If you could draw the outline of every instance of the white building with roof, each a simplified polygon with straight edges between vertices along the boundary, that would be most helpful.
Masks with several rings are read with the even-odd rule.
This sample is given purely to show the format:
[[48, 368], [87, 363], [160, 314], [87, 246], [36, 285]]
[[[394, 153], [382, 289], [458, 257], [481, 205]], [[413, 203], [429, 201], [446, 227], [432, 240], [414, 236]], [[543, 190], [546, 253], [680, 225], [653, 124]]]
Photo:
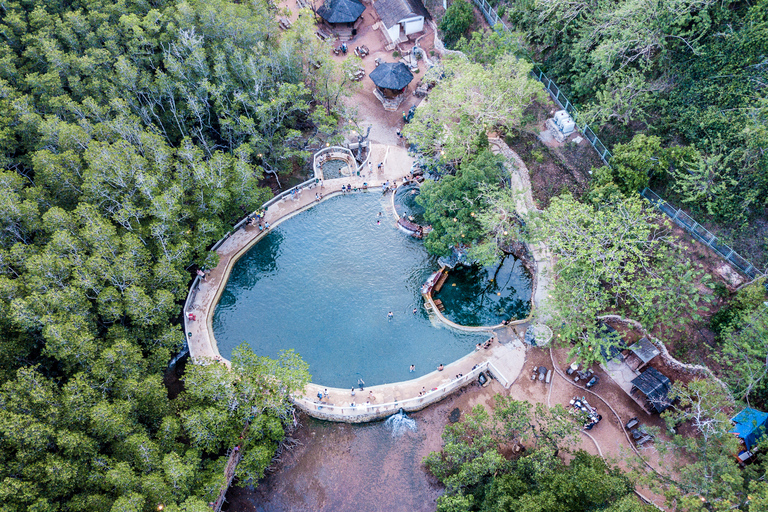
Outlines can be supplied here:
[[407, 40], [409, 36], [423, 31], [425, 20], [429, 18], [429, 13], [420, 0], [376, 0], [373, 6], [377, 13], [381, 21], [380, 26], [390, 44], [394, 45]]

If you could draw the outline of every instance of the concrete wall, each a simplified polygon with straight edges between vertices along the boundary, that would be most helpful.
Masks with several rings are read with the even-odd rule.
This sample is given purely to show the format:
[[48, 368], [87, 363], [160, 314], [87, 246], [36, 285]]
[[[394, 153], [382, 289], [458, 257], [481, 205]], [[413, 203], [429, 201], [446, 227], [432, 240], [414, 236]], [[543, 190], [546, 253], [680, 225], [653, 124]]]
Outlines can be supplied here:
[[400, 22], [404, 27], [404, 31], [406, 35], [409, 35], [423, 31], [424, 25], [424, 17], [418, 16], [420, 17], [405, 19]]
[[[330, 421], [352, 423], [362, 423], [385, 418], [397, 413], [401, 409], [407, 412], [417, 411], [441, 400], [455, 391], [477, 380], [480, 373], [486, 371], [490, 366], [488, 361], [480, 364], [473, 370], [459, 378], [442, 385], [433, 390], [428, 391], [426, 395], [403, 400], [402, 401], [379, 404], [357, 404], [354, 408], [350, 405], [326, 405], [301, 397], [293, 397], [293, 404], [313, 418]], [[491, 367], [491, 371], [498, 380], [501, 373]], [[509, 384], [506, 379], [498, 381], [507, 388]]]
[[392, 42], [396, 41], [399, 37], [400, 31], [400, 26], [399, 24], [395, 24], [395, 25], [391, 27], [387, 27], [385, 31], [386, 31], [390, 41]]

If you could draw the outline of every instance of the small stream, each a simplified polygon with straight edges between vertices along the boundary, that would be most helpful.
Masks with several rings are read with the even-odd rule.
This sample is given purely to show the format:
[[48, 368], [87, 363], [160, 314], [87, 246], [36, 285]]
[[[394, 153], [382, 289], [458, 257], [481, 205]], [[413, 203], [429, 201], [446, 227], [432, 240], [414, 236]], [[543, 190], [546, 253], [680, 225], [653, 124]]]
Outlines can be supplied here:
[[443, 493], [442, 487], [426, 471], [421, 462], [424, 457], [442, 446], [441, 434], [453, 410], [459, 408], [463, 413], [479, 402], [486, 403], [494, 390], [472, 385], [446, 399], [421, 411], [402, 416], [396, 415], [384, 421], [357, 425], [326, 422], [300, 416], [301, 426], [292, 436], [303, 443], [283, 457], [276, 470], [263, 479], [255, 488], [231, 488], [227, 496], [227, 510], [233, 512], [281, 512], [285, 511], [340, 512], [434, 512], [437, 498]]

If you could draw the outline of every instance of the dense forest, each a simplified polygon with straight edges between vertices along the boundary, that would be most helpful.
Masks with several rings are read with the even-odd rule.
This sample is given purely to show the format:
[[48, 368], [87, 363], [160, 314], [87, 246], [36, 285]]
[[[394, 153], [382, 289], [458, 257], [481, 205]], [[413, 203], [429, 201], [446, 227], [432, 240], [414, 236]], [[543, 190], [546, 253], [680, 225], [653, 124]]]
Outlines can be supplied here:
[[274, 7], [263, 1], [34, 1], [20, 0], [0, 3], [0, 333], [0, 511], [88, 511], [205, 510], [221, 489], [226, 450], [240, 442], [246, 455], [237, 472], [243, 483], [260, 476], [269, 464], [290, 418], [287, 396], [309, 378], [306, 365], [290, 352], [273, 362], [243, 349], [233, 359], [233, 373], [219, 364], [196, 366], [186, 373], [187, 390], [171, 401], [161, 379], [170, 359], [184, 346], [180, 309], [194, 270], [217, 263], [208, 249], [243, 213], [252, 211], [273, 193], [263, 185], [265, 174], [276, 178], [301, 169], [310, 150], [334, 135], [340, 96], [346, 92], [344, 73], [330, 60], [328, 48], [316, 40], [312, 16], [302, 16], [290, 31], [279, 32]]
[[[525, 214], [519, 207], [524, 193], [519, 165], [492, 154], [488, 131], [511, 143], [526, 129], [538, 133], [539, 125], [531, 112], [540, 109], [542, 86], [530, 77], [531, 63], [508, 56], [525, 54], [523, 43], [542, 33], [542, 28], [516, 34], [485, 30], [468, 33], [473, 24], [457, 0], [447, 10], [439, 26], [443, 32], [458, 31], [452, 35], [463, 54], [442, 59], [443, 74], [426, 105], [419, 108], [404, 132], [443, 175], [422, 185], [418, 198], [433, 229], [426, 237], [425, 246], [436, 255], [462, 251], [473, 262], [488, 264], [519, 241], [551, 251], [552, 259], [545, 304], [537, 304], [536, 318], [554, 329], [553, 345], [567, 349], [568, 358], [590, 366], [603, 361], [611, 347], [626, 348], [619, 336], [600, 335], [600, 322], [606, 314], [632, 319], [663, 342], [673, 337], [682, 344], [693, 344], [690, 333], [697, 329], [711, 331], [701, 350], [707, 361], [688, 360], [684, 362], [710, 364], [720, 381], [702, 373], [676, 381], [667, 397], [670, 407], [662, 415], [666, 427], [654, 441], [668, 472], [636, 471], [631, 478], [665, 496], [670, 510], [764, 510], [768, 501], [768, 462], [761, 454], [744, 469], [733, 461], [740, 448], [730, 418], [745, 405], [765, 410], [768, 405], [768, 372], [766, 368], [768, 301], [764, 277], [733, 291], [692, 256], [691, 248], [656, 209], [637, 194], [638, 188], [663, 181], [669, 188], [697, 175], [680, 169], [678, 163], [691, 156], [711, 157], [682, 137], [677, 128], [659, 121], [662, 110], [649, 110], [644, 123], [623, 123], [608, 116], [603, 121], [617, 138], [611, 167], [595, 168], [584, 193], [577, 197], [567, 189], [554, 194], [540, 212], [528, 206]], [[503, 417], [507, 405], [497, 398], [492, 417], [479, 410], [462, 425], [446, 427], [443, 449], [424, 460], [428, 468], [447, 488], [438, 510], [570, 510], [567, 492], [554, 486], [552, 468], [530, 467], [552, 459], [551, 453], [561, 445], [542, 447], [535, 425], [567, 428], [567, 422], [557, 420], [557, 409], [536, 408], [530, 426], [519, 402], [511, 416]], [[587, 480], [567, 488], [590, 502], [592, 491], [598, 497], [594, 510], [634, 510], [638, 503], [619, 492], [625, 482], [607, 466], [591, 463], [582, 453], [569, 466], [553, 460], [555, 475], [570, 474]], [[758, 156], [753, 168], [733, 167], [734, 172], [765, 174], [762, 141], [749, 135], [728, 150]], [[499, 457], [501, 449], [526, 431], [533, 453], [515, 457]], [[553, 1], [515, 3], [521, 10], [592, 5]], [[764, 10], [734, 8], [733, 14], [747, 24], [751, 16], [760, 26]], [[704, 217], [731, 222], [707, 206], [703, 199], [695, 203]], [[584, 44], [558, 42], [558, 52], [583, 50]], [[667, 54], [652, 52], [647, 63], [662, 66]], [[599, 482], [615, 477], [612, 495], [604, 494]], [[750, 92], [755, 100], [765, 97], [765, 92], [757, 82]], [[723, 190], [739, 194], [739, 181], [733, 178]], [[758, 36], [751, 36], [751, 43], [761, 46], [766, 28], [762, 24]], [[615, 3], [599, 3], [592, 7], [618, 13]], [[521, 418], [524, 424], [504, 431], [510, 417]], [[744, 203], [733, 197], [728, 200], [735, 216]], [[746, 218], [762, 215], [757, 198]], [[584, 100], [584, 112], [606, 105]], [[739, 133], [747, 129], [756, 118], [746, 115]], [[745, 59], [768, 55], [752, 48]], [[680, 114], [675, 123], [696, 123]], [[695, 16], [704, 3], [697, 3], [688, 13]], [[558, 37], [579, 24], [568, 22]], [[661, 91], [646, 98], [661, 103]], [[665, 9], [667, 4], [655, 4], [647, 9]], [[767, 442], [765, 437], [757, 451], [762, 454]], [[606, 85], [595, 77], [594, 87]], [[553, 505], [541, 509], [540, 500]], [[712, 106], [727, 99], [717, 97]]]
[[[768, 5], [765, 0], [750, 1], [678, 0], [651, 2], [643, 0], [619, 0], [607, 2], [558, 0], [524, 1], [489, 0], [513, 32], [509, 40], [516, 53], [538, 63], [577, 108], [580, 126], [588, 122], [613, 152], [615, 165], [622, 169], [611, 174], [620, 181], [611, 190], [649, 185], [672, 203], [685, 208], [759, 266], [768, 266], [768, 234], [766, 227], [768, 192]], [[468, 32], [473, 12], [459, 0], [450, 5], [441, 26], [449, 43], [456, 40], [456, 47], [465, 51], [478, 47]], [[604, 182], [610, 170], [602, 169]]]
[[[185, 344], [179, 316], [193, 271], [217, 264], [209, 248], [237, 220], [273, 194], [267, 184], [301, 172], [312, 150], [338, 139], [337, 127], [345, 109], [340, 99], [356, 90], [344, 66], [332, 61], [329, 46], [315, 38], [312, 16], [301, 16], [289, 31], [277, 29], [275, 6], [265, 0], [50, 1], [0, 1], [0, 459], [0, 511], [204, 511], [221, 489], [227, 450], [238, 444], [245, 455], [236, 473], [241, 484], [259, 479], [269, 465], [292, 417], [287, 397], [308, 381], [307, 366], [291, 351], [272, 361], [239, 347], [230, 370], [221, 364], [189, 365], [185, 390], [171, 400], [162, 379], [169, 361]], [[680, 257], [675, 240], [635, 195], [646, 183], [732, 231], [733, 237], [755, 240], [752, 254], [762, 254], [766, 238], [751, 226], [764, 217], [768, 190], [768, 98], [768, 0], [749, 3], [706, 0], [583, 2], [556, 0], [512, 2], [503, 8], [517, 35], [467, 34], [471, 11], [455, 1], [456, 23], [441, 25], [469, 58], [445, 59], [442, 79], [404, 132], [446, 175], [423, 186], [421, 198], [434, 229], [425, 242], [432, 253], [446, 254], [459, 244], [472, 247], [472, 258], [487, 262], [516, 239], [549, 241], [558, 258], [553, 316], [584, 353], [597, 342], [591, 334], [596, 316], [611, 308], [664, 330], [690, 320], [680, 310], [706, 300], [710, 283]], [[768, 404], [764, 358], [767, 328], [762, 282], [741, 290], [715, 320], [730, 393], [701, 382], [674, 390], [681, 406], [668, 416], [671, 428], [685, 421], [699, 429], [696, 437], [675, 436], [668, 447], [689, 463], [677, 469], [676, 480], [657, 483], [680, 508], [722, 510], [768, 503], [764, 462], [742, 472], [732, 463], [733, 442], [726, 413], [735, 399]], [[588, 122], [605, 127], [601, 135], [614, 143], [614, 167], [599, 169], [583, 202], [565, 194], [525, 226], [512, 214], [516, 203], [503, 162], [488, 150], [488, 130], [507, 134], [523, 129], [527, 108], [545, 97], [540, 85], [530, 78], [532, 63], [509, 54], [529, 55], [560, 83]], [[500, 499], [510, 510], [545, 499], [561, 503], [573, 478], [589, 475], [590, 504], [629, 511], [630, 480], [602, 462], [579, 453], [570, 465], [535, 466], [536, 458], [502, 462], [496, 447], [518, 435], [509, 431], [474, 446], [483, 465], [473, 479], [461, 480], [477, 468], [436, 455], [426, 465], [446, 486], [445, 510], [492, 509]], [[475, 436], [465, 424], [446, 438], [461, 453]], [[550, 454], [558, 449], [540, 429], [524, 427]], [[536, 409], [540, 419], [560, 424], [559, 412]], [[614, 234], [626, 227], [624, 239], [614, 244]], [[578, 237], [557, 228], [571, 224]], [[471, 421], [486, 421], [479, 410]]]

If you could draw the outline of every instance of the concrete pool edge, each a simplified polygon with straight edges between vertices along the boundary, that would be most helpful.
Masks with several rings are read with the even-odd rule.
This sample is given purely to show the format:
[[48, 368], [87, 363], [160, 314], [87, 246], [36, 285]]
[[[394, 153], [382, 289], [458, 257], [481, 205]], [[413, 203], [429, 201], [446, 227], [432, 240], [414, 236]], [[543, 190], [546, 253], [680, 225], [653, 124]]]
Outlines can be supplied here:
[[[212, 328], [213, 312], [229, 277], [232, 268], [239, 258], [267, 233], [244, 226], [221, 244], [216, 251], [220, 258], [219, 264], [199, 284], [192, 297], [188, 297], [189, 309], [185, 309], [183, 318], [191, 358], [198, 363], [212, 363], [218, 361], [229, 366], [230, 362], [220, 356]], [[390, 396], [394, 399], [387, 404], [402, 403], [398, 396], [406, 396], [404, 390], [424, 381], [439, 390], [403, 409], [416, 410], [436, 402], [470, 382], [471, 366], [465, 368], [467, 361], [476, 360], [473, 365], [483, 364], [511, 386], [520, 374], [525, 360], [525, 347], [513, 330], [500, 325], [493, 327], [471, 327], [472, 331], [489, 332], [500, 329], [496, 339], [509, 338], [505, 344], [497, 343], [487, 351], [473, 352], [447, 365], [443, 373], [433, 372], [415, 380], [398, 382], [374, 387], [383, 398]], [[400, 180], [408, 174], [413, 161], [404, 148], [394, 146], [372, 145], [370, 159], [386, 162], [390, 158], [396, 162], [385, 166], [385, 172], [371, 172], [366, 176], [328, 180], [319, 186], [325, 193], [323, 200], [338, 195], [342, 185], [351, 183], [360, 189], [365, 181], [372, 188], [395, 179]], [[293, 201], [284, 198], [268, 206], [265, 220], [274, 226], [318, 203], [310, 193]], [[399, 411], [393, 404], [392, 409], [380, 410], [375, 417], [360, 410], [352, 414], [348, 411], [330, 416], [326, 410], [322, 419], [351, 422], [372, 421]], [[302, 396], [293, 397], [295, 405], [310, 415], [319, 411], [312, 404], [312, 398], [323, 386], [309, 382]], [[539, 296], [545, 296], [543, 287], [538, 290], [538, 280], [532, 283], [532, 303], [531, 318]], [[539, 278], [540, 259], [548, 259], [541, 249], [531, 247], [538, 270], [533, 279]], [[439, 315], [440, 324], [450, 328], [466, 329], [445, 319]], [[194, 320], [187, 317], [187, 312], [196, 312], [201, 318]], [[445, 375], [464, 374], [460, 379], [446, 379]], [[418, 389], [407, 395], [412, 399], [417, 398]], [[398, 168], [403, 172], [392, 171]]]
[[[310, 382], [306, 387], [304, 396], [292, 398], [294, 405], [313, 418], [329, 421], [352, 423], [361, 423], [383, 419], [396, 413], [401, 409], [407, 412], [417, 411], [435, 403], [476, 380], [480, 373], [490, 371], [498, 382], [507, 390], [511, 387], [522, 372], [526, 357], [526, 348], [510, 328], [496, 337], [505, 339], [486, 350], [476, 350], [445, 366], [443, 372], [434, 371], [415, 379], [368, 387], [352, 396], [349, 389], [329, 388]], [[318, 401], [318, 393], [322, 394], [327, 391], [328, 397]], [[371, 392], [376, 399], [366, 404]], [[419, 395], [423, 389], [427, 390], [426, 395]]]
[[332, 191], [321, 198], [320, 201], [315, 200], [296, 209], [283, 216], [277, 218], [268, 230], [261, 231], [233, 254], [229, 258], [222, 277], [222, 282], [217, 288], [213, 299], [211, 303], [210, 314], [206, 314], [206, 326], [211, 346], [215, 351], [220, 360], [229, 366], [229, 361], [222, 357], [219, 352], [217, 342], [213, 330], [212, 323], [215, 309], [227, 284], [233, 268], [237, 261], [251, 249], [254, 245], [260, 241], [273, 229], [285, 221], [303, 212], [308, 210], [327, 199], [341, 195], [341, 189]]

